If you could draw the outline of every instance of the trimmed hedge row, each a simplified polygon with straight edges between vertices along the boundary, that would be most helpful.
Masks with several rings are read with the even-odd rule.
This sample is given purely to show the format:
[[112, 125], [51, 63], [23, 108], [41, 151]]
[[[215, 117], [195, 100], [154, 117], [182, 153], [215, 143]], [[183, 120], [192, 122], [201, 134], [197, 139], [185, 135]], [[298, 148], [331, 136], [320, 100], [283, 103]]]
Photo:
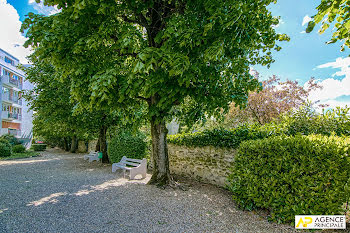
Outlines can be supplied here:
[[38, 144], [32, 144], [32, 147], [34, 151], [45, 151], [47, 146], [47, 144], [43, 144], [42, 143]]
[[199, 132], [183, 134], [172, 135], [168, 135], [167, 142], [178, 145], [191, 146], [196, 146], [200, 147], [207, 146], [223, 147], [230, 148], [237, 148], [242, 141], [260, 139], [272, 136], [280, 135], [284, 133], [284, 129], [274, 124], [269, 124], [264, 126], [254, 125], [244, 125], [231, 130], [220, 129], [206, 130]]
[[128, 132], [122, 132], [116, 136], [109, 142], [108, 149], [108, 153], [109, 159], [111, 163], [116, 163], [120, 161], [123, 156], [125, 156], [129, 158], [140, 159], [144, 158], [146, 154], [146, 150], [147, 144], [139, 134], [135, 136]]
[[298, 135], [294, 137], [286, 136], [280, 136], [242, 142], [237, 152], [232, 173], [228, 179], [229, 183], [228, 188], [233, 194], [233, 198], [240, 207], [250, 210], [256, 208], [262, 208], [270, 210], [272, 220], [280, 222], [294, 222], [294, 215], [326, 215], [343, 214], [341, 206], [350, 199], [350, 175], [349, 138], [331, 136], [331, 137], [316, 135], [306, 136]]

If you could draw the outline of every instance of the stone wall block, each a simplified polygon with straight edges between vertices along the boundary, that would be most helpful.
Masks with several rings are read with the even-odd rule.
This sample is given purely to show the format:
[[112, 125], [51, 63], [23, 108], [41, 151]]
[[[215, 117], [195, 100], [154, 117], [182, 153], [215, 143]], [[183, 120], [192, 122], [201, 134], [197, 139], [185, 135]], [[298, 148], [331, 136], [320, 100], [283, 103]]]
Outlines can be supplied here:
[[170, 171], [173, 174], [181, 175], [204, 182], [214, 184], [225, 188], [227, 178], [233, 165], [234, 157], [237, 151], [232, 149], [228, 149], [216, 148], [211, 146], [201, 147], [190, 147], [168, 144], [169, 150]]

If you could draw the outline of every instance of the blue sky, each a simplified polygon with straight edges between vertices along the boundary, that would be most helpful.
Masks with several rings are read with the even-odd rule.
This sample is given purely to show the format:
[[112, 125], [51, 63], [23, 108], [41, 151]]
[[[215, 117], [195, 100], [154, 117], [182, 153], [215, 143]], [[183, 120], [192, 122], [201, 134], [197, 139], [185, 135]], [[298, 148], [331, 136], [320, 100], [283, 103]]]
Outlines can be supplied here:
[[[282, 51], [272, 53], [276, 62], [271, 65], [270, 69], [259, 66], [254, 67], [261, 75], [265, 79], [272, 75], [276, 75], [283, 80], [287, 79], [299, 81], [302, 85], [312, 77], [316, 78], [320, 84], [324, 86], [323, 90], [312, 93], [310, 99], [314, 101], [319, 100], [324, 103], [328, 104], [332, 107], [339, 105], [343, 106], [347, 103], [350, 107], [350, 58], [348, 58], [350, 51], [340, 52], [340, 43], [328, 45], [324, 44], [331, 38], [332, 33], [331, 28], [322, 35], [318, 34], [318, 27], [310, 34], [303, 33], [307, 25], [302, 25], [303, 21], [316, 13], [316, 7], [322, 0], [279, 0], [277, 4], [273, 4], [269, 7], [273, 15], [277, 16], [281, 16], [281, 21], [276, 30], [280, 33], [285, 33], [291, 37], [290, 42], [281, 42]], [[21, 22], [25, 19], [25, 15], [29, 12], [48, 14], [57, 13], [57, 9], [46, 7], [41, 4], [36, 4], [34, 0], [0, 0], [0, 26], [2, 29], [2, 37], [0, 37], [0, 47], [18, 57], [22, 62], [26, 63], [25, 56], [31, 52], [21, 46], [25, 40], [24, 36], [18, 32]]]
[[340, 52], [340, 43], [326, 45], [325, 43], [332, 37], [332, 32], [330, 29], [321, 35], [317, 32], [318, 25], [313, 32], [309, 34], [303, 33], [307, 25], [302, 26], [303, 19], [306, 15], [311, 16], [317, 13], [316, 8], [320, 1], [310, 0], [280, 0], [276, 5], [274, 4], [270, 7], [272, 14], [281, 16], [282, 22], [276, 30], [280, 33], [285, 33], [291, 38], [290, 42], [281, 42], [282, 50], [273, 54], [276, 61], [271, 67], [270, 69], [259, 67], [255, 68], [265, 76], [275, 74], [286, 78], [306, 80], [312, 77], [323, 79], [327, 78], [335, 72], [331, 69], [314, 69], [318, 66], [322, 64], [334, 61], [339, 57], [346, 57], [350, 51]]

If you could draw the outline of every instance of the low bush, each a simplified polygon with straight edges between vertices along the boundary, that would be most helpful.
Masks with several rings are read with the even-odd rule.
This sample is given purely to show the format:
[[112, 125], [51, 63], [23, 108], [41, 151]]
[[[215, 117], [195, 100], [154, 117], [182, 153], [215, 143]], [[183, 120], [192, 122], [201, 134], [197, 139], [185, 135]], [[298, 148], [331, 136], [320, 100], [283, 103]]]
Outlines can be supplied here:
[[8, 134], [4, 134], [6, 135], [2, 135], [0, 138], [0, 139], [4, 139], [8, 141], [12, 146], [21, 144], [19, 140], [14, 135]]
[[125, 156], [129, 158], [140, 159], [144, 158], [146, 154], [146, 150], [147, 144], [144, 140], [144, 139], [145, 138], [140, 135], [132, 135], [131, 133], [127, 132], [122, 132], [113, 138], [112, 138], [108, 145], [108, 154], [110, 162], [113, 163], [119, 162], [123, 156]]
[[10, 143], [6, 140], [2, 138], [0, 140], [0, 157], [6, 157], [11, 156], [12, 152], [12, 147]]
[[298, 135], [294, 137], [288, 136], [279, 136], [241, 143], [237, 151], [234, 166], [228, 180], [228, 188], [233, 194], [233, 198], [240, 207], [250, 210], [256, 208], [270, 209], [271, 219], [280, 222], [294, 222], [294, 215], [328, 215], [341, 214], [342, 205], [349, 200], [350, 190], [347, 190], [350, 182], [350, 167], [349, 146], [350, 140], [343, 137], [314, 135], [306, 136]]
[[47, 146], [47, 144], [43, 144], [42, 143], [38, 144], [32, 144], [32, 149], [35, 151], [45, 151]]
[[285, 125], [286, 131], [285, 129], [286, 134], [291, 135], [295, 135], [299, 133], [305, 135], [316, 134], [320, 134], [329, 136], [333, 133], [339, 136], [345, 135], [350, 137], [350, 108], [342, 108], [338, 107], [334, 109], [326, 111], [321, 114], [316, 112], [311, 106], [306, 105], [288, 114], [282, 118], [282, 124]]
[[13, 154], [14, 153], [21, 153], [25, 152], [26, 149], [23, 145], [19, 144], [20, 145], [16, 145], [12, 147]]

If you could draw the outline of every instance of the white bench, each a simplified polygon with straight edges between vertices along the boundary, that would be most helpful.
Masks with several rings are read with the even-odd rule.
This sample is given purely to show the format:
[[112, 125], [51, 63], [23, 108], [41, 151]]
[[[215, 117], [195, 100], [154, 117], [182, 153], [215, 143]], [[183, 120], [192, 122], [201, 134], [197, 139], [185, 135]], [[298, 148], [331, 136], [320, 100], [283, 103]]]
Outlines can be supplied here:
[[120, 162], [112, 164], [112, 172], [114, 172], [118, 169], [123, 169], [124, 171], [124, 179], [125, 177], [125, 172], [128, 171], [129, 171], [129, 177], [130, 179], [134, 179], [136, 175], [141, 174], [142, 176], [142, 178], [146, 178], [147, 166], [147, 159], [141, 159], [143, 160], [135, 159], [128, 158], [124, 156], [123, 156]]
[[99, 152], [90, 152], [90, 154], [84, 155], [84, 160], [89, 160], [89, 162], [95, 161], [99, 161], [100, 159], [98, 153]]

